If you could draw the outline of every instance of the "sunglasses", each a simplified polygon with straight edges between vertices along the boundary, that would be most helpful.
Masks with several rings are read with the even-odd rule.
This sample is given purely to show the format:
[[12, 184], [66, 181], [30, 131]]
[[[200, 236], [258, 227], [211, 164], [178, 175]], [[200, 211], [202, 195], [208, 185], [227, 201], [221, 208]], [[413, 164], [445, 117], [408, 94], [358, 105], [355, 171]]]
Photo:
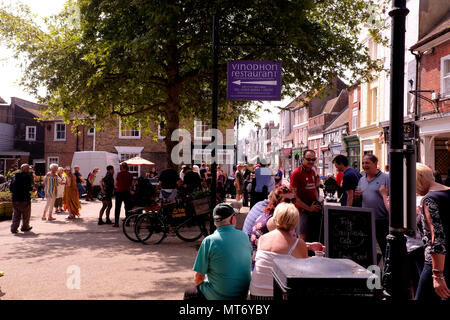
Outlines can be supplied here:
[[283, 202], [288, 203], [293, 203], [293, 205], [296, 201], [296, 198], [295, 197], [293, 198], [285, 198], [284, 197]]
[[305, 158], [305, 160], [313, 162], [317, 161], [316, 160], [316, 158]]

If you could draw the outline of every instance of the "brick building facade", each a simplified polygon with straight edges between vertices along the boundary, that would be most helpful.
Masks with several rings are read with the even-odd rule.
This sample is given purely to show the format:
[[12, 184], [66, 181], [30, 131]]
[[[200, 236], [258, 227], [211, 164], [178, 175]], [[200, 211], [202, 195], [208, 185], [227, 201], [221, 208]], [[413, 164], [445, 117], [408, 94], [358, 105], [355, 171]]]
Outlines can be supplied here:
[[418, 69], [418, 90], [428, 90], [433, 92], [424, 92], [420, 94], [418, 101], [418, 120], [417, 122], [419, 134], [419, 160], [432, 168], [437, 172], [445, 179], [449, 173], [450, 167], [450, 12], [447, 12], [416, 44], [411, 47], [411, 51], [415, 52], [420, 57]]

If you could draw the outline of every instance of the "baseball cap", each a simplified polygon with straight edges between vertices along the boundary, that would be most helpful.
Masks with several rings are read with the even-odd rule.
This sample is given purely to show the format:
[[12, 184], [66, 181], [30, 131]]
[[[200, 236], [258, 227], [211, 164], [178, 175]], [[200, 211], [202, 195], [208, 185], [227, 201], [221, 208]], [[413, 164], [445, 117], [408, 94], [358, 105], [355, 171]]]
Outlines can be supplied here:
[[226, 203], [221, 203], [217, 205], [216, 206], [213, 211], [213, 217], [215, 222], [219, 222], [233, 215], [234, 214], [239, 213], [232, 206]]

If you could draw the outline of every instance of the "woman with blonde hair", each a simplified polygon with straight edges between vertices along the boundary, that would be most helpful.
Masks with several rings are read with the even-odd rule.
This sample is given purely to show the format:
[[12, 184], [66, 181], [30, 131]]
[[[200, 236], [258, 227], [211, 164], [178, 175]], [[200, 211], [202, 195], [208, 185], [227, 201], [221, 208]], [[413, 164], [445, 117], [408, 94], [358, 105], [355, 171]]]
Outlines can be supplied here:
[[64, 195], [63, 199], [64, 203], [64, 208], [68, 210], [69, 214], [68, 219], [75, 219], [75, 217], [80, 216], [81, 204], [79, 200], [79, 196], [77, 186], [76, 180], [76, 176], [72, 172], [70, 167], [65, 167], [66, 181], [66, 186], [64, 191]]
[[425, 246], [425, 260], [423, 269], [420, 278], [415, 298], [417, 300], [431, 300], [446, 299], [450, 298], [449, 282], [450, 272], [450, 260], [447, 252], [450, 248], [450, 188], [436, 182], [434, 178], [432, 169], [421, 163], [417, 163], [416, 168], [416, 191], [419, 196], [424, 196], [421, 202], [421, 209], [418, 215], [417, 224], [420, 233]]
[[283, 256], [291, 256], [295, 258], [308, 258], [308, 253], [307, 244], [301, 239], [296, 237], [293, 231], [299, 222], [299, 213], [294, 204], [284, 202], [277, 205], [274, 212], [273, 219], [276, 229], [268, 233], [261, 236], [258, 241], [255, 259], [255, 265], [250, 286], [250, 298], [253, 300], [266, 300], [273, 299], [273, 281], [272, 272], [273, 262], [275, 258]]

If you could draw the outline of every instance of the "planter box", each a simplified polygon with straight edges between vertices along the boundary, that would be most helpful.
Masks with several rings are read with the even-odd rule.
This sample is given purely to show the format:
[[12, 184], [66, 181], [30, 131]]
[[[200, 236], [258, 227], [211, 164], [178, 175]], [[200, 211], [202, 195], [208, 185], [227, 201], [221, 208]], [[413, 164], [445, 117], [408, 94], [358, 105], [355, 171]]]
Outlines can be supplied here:
[[12, 202], [1, 202], [0, 205], [0, 219], [3, 220], [8, 220], [12, 219], [13, 207]]
[[211, 201], [209, 197], [205, 197], [207, 198], [203, 198], [195, 200], [192, 201], [193, 205], [196, 215], [199, 215], [206, 214], [210, 213], [210, 201]]

